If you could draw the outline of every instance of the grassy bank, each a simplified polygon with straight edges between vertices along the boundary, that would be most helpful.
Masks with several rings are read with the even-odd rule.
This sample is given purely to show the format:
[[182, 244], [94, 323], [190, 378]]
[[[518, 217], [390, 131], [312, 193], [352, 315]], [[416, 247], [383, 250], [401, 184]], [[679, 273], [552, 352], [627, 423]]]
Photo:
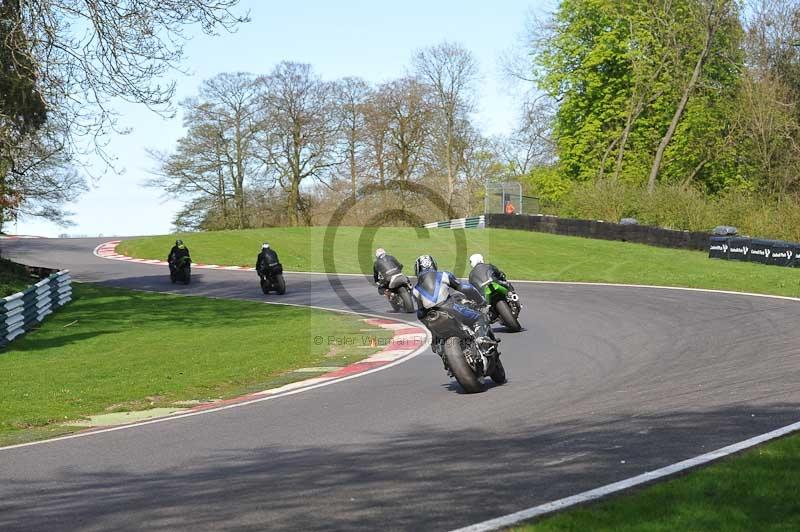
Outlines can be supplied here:
[[[521, 231], [494, 229], [455, 231], [442, 229], [382, 228], [375, 231], [349, 227], [338, 228], [332, 249], [325, 246], [325, 228], [314, 227], [192, 233], [179, 235], [189, 246], [195, 261], [216, 264], [252, 266], [262, 242], [267, 239], [279, 253], [285, 269], [300, 271], [328, 271], [323, 250], [328, 249], [337, 273], [371, 272], [374, 248], [381, 245], [401, 260], [409, 272], [418, 254], [431, 253], [438, 259], [440, 267], [450, 269], [462, 277], [467, 271], [466, 257], [478, 251], [506, 271], [511, 278], [559, 281], [579, 281], [663, 285], [753, 292], [800, 297], [800, 269], [790, 269], [753, 264], [710, 260], [703, 252], [659, 248], [637, 244], [587, 239]], [[136, 239], [123, 242], [119, 249], [128, 255], [145, 258], [164, 258], [176, 236], [169, 235]], [[459, 237], [463, 237], [463, 261], [456, 261]]]
[[593, 531], [631, 531], [669, 532], [678, 530], [746, 532], [753, 531], [787, 531], [800, 529], [800, 501], [795, 495], [800, 489], [800, 476], [798, 472], [798, 457], [800, 453], [800, 436], [792, 436], [752, 450], [739, 456], [729, 458], [687, 476], [645, 488], [634, 493], [569, 511], [526, 526], [515, 528], [518, 532]]
[[[376, 349], [359, 348], [363, 334], [384, 340], [390, 336], [385, 332], [361, 332], [367, 326], [356, 317], [290, 306], [275, 306], [252, 302], [163, 295], [75, 284], [75, 301], [45, 321], [42, 327], [0, 351], [0, 446], [75, 430], [63, 423], [96, 414], [173, 406], [178, 401], [226, 398], [288, 382], [287, 371], [303, 367], [340, 366], [372, 354]], [[354, 345], [341, 346], [315, 345], [314, 336], [355, 337]]]
[[34, 282], [27, 270], [22, 266], [6, 259], [0, 259], [0, 297], [5, 297], [23, 290]]

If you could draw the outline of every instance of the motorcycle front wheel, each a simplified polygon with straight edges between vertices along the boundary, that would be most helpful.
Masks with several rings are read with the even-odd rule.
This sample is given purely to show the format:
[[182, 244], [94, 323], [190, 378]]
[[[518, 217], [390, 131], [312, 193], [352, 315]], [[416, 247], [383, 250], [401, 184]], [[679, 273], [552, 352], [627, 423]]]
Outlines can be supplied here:
[[494, 371], [491, 373], [490, 378], [498, 385], [507, 383], [507, 379], [504, 367], [501, 360], [497, 359], [495, 363]]
[[465, 393], [469, 394], [482, 392], [484, 388], [482, 381], [477, 377], [467, 362], [461, 346], [461, 340], [455, 336], [447, 339], [444, 346], [445, 356], [447, 360], [448, 366]]

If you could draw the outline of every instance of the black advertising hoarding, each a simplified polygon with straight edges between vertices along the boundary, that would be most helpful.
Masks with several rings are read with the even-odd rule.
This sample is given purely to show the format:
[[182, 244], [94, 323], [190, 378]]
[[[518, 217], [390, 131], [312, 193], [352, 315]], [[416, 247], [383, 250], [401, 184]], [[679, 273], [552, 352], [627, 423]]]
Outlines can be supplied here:
[[756, 263], [767, 264], [771, 255], [771, 251], [774, 241], [758, 239], [752, 239], [751, 241], [749, 255], [749, 260]]
[[777, 266], [800, 268], [800, 244], [788, 242], [738, 237], [712, 236], [709, 240], [709, 258], [745, 261]]
[[729, 238], [728, 258], [731, 260], [736, 260], [745, 261], [749, 260], [749, 256], [751, 241], [749, 238]]
[[794, 245], [786, 242], [777, 241], [772, 243], [770, 253], [767, 262], [767, 264], [779, 266], [790, 266], [793, 264], [794, 252]]
[[728, 259], [729, 237], [710, 237], [709, 254], [709, 258], [724, 259]]

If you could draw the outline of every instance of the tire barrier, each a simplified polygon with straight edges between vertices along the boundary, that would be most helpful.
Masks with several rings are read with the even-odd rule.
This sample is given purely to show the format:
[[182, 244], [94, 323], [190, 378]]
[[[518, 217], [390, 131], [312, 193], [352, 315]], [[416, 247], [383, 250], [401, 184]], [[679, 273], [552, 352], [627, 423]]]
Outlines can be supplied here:
[[573, 219], [542, 215], [521, 215], [487, 214], [485, 220], [485, 227], [532, 231], [569, 236], [575, 236], [588, 238], [632, 242], [662, 247], [707, 251], [711, 233], [673, 230], [634, 224], [622, 224], [600, 221]]
[[471, 217], [461, 218], [424, 224], [424, 228], [438, 228], [459, 229], [482, 228], [486, 227], [485, 219], [485, 215]]
[[800, 244], [778, 241], [740, 237], [711, 237], [709, 248], [709, 258], [727, 260], [733, 260], [779, 266], [800, 268]]
[[7, 346], [15, 339], [24, 334], [43, 321], [45, 317], [72, 300], [71, 280], [68, 269], [52, 274], [23, 291], [4, 298], [0, 299], [0, 348]]

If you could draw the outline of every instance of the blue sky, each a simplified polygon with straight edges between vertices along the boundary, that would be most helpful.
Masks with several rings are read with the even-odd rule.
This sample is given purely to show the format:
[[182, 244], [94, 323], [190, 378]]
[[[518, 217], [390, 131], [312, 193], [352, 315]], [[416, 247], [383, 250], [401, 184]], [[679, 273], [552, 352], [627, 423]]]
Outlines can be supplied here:
[[[511, 0], [477, 1], [408, 1], [401, 3], [338, 1], [283, 2], [243, 0], [240, 8], [250, 11], [252, 21], [234, 33], [211, 37], [197, 33], [187, 45], [184, 66], [189, 75], [177, 77], [177, 101], [193, 95], [202, 80], [221, 72], [246, 71], [260, 74], [269, 72], [277, 62], [287, 60], [310, 63], [323, 78], [331, 80], [350, 75], [359, 76], [371, 82], [380, 82], [405, 74], [415, 50], [446, 40], [459, 42], [472, 51], [479, 62], [481, 74], [476, 122], [488, 134], [508, 132], [513, 125], [518, 105], [514, 93], [501, 76], [499, 62], [501, 55], [517, 43], [530, 11], [541, 13], [551, 8], [552, 2]], [[180, 204], [162, 199], [158, 190], [141, 187], [153, 166], [146, 153], [147, 148], [169, 150], [183, 133], [180, 114], [171, 119], [164, 119], [140, 106], [121, 104], [116, 107], [121, 114], [121, 125], [131, 129], [131, 133], [112, 137], [109, 149], [124, 170], [122, 174], [106, 173], [93, 184], [90, 191], [71, 207], [76, 225], [66, 229], [34, 219], [23, 220], [6, 231], [44, 236], [71, 235], [130, 235], [167, 233], [171, 228], [171, 219]], [[100, 172], [101, 165], [97, 164], [93, 173]]]

